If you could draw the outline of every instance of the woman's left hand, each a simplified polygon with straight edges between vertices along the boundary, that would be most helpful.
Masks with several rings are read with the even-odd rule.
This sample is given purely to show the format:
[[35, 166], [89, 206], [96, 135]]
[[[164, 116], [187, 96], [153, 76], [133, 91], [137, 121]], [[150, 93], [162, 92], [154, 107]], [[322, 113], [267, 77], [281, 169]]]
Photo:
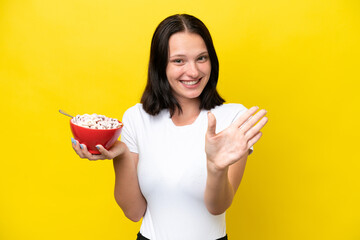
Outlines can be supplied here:
[[225, 169], [232, 164], [240, 160], [260, 138], [262, 134], [260, 131], [268, 121], [267, 117], [264, 117], [267, 112], [263, 109], [256, 113], [259, 108], [257, 107], [252, 107], [243, 114], [227, 128], [221, 132], [216, 134], [215, 132], [216, 128], [216, 120], [214, 115], [210, 112], [208, 114], [208, 129], [206, 134], [205, 147], [208, 162], [214, 171], [220, 170], [220, 171]]

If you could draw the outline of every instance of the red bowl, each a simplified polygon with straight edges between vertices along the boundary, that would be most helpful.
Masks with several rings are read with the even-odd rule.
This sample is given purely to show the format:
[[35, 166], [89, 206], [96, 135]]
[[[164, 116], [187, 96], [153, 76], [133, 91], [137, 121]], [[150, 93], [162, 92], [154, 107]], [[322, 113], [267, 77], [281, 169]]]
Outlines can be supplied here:
[[70, 120], [70, 124], [71, 130], [75, 139], [81, 144], [85, 144], [88, 150], [91, 154], [101, 154], [95, 146], [99, 144], [103, 146], [108, 150], [116, 141], [119, 137], [120, 136], [123, 125], [122, 124], [119, 128], [111, 129], [92, 129], [85, 127], [80, 126], [75, 124]]

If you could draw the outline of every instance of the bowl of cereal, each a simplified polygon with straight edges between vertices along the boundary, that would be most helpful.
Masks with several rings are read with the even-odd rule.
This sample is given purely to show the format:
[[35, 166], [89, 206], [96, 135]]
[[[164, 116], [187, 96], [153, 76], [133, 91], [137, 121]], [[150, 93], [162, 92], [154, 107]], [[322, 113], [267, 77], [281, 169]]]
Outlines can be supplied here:
[[88, 150], [92, 154], [101, 154], [95, 146], [99, 144], [102, 145], [105, 149], [109, 149], [117, 140], [120, 136], [123, 125], [120, 121], [114, 118], [110, 118], [103, 115], [93, 114], [85, 114], [81, 115], [77, 115], [70, 120], [70, 124], [71, 130], [75, 139], [81, 144], [85, 144]]

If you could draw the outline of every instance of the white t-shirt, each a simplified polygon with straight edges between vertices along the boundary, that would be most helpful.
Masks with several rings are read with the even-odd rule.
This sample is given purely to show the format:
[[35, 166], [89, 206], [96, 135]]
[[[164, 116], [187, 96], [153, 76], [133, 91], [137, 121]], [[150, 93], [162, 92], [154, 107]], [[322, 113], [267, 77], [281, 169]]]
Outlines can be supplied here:
[[[168, 110], [164, 110], [155, 116], [148, 115], [143, 109], [142, 104], [136, 104], [125, 112], [123, 119], [124, 125], [120, 139], [127, 145], [131, 152], [139, 153], [139, 159], [137, 172], [141, 190], [147, 202], [147, 209], [142, 221], [140, 232], [144, 236], [152, 240], [212, 240], [226, 236], [225, 213], [216, 216], [209, 213], [204, 202], [204, 194], [207, 176], [205, 146], [205, 135], [208, 125], [207, 110], [202, 110], [196, 120], [191, 125], [181, 126], [176, 126], [172, 121]], [[220, 132], [227, 127], [238, 117], [247, 110], [242, 104], [225, 104], [210, 110], [216, 116], [216, 132]]]

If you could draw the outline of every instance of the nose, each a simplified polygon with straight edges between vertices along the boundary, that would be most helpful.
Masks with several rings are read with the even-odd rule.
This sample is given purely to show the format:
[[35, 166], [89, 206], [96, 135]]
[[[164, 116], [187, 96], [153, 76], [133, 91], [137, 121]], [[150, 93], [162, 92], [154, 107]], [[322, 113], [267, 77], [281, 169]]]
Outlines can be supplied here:
[[190, 62], [188, 65], [187, 71], [187, 75], [192, 78], [197, 78], [199, 75], [199, 70], [197, 64], [193, 62]]

